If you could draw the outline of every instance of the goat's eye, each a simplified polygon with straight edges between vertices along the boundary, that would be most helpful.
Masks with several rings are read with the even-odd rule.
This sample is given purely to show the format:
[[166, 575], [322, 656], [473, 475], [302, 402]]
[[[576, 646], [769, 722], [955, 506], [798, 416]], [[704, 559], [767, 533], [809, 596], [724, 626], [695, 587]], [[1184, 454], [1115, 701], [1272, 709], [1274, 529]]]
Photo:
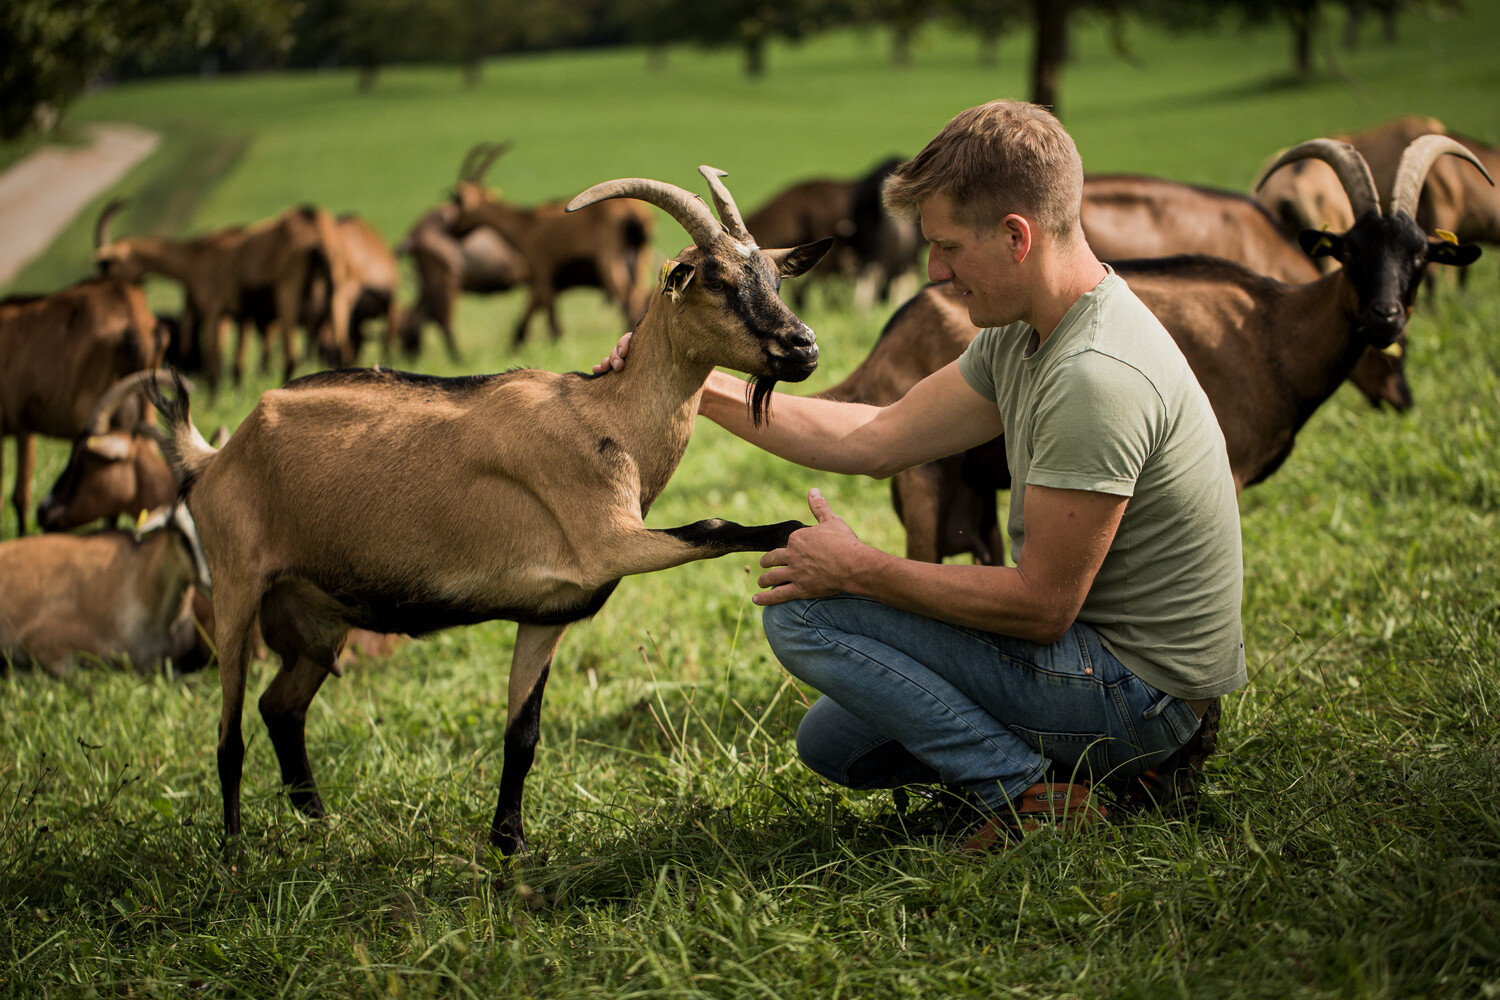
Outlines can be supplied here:
[[704, 282], [704, 287], [708, 290], [716, 292], [723, 291], [725, 287], [724, 282], [710, 279]]

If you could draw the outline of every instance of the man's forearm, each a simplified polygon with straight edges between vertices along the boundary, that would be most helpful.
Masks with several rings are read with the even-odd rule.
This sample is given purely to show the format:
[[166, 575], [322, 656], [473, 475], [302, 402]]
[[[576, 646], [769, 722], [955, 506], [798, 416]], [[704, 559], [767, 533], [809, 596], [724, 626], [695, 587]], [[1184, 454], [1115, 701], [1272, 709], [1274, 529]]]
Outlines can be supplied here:
[[881, 411], [879, 407], [779, 393], [774, 397], [767, 422], [755, 427], [746, 402], [746, 382], [719, 371], [710, 376], [700, 402], [699, 413], [747, 441], [775, 455], [805, 467], [843, 474], [881, 475], [885, 473], [859, 442], [860, 430]]

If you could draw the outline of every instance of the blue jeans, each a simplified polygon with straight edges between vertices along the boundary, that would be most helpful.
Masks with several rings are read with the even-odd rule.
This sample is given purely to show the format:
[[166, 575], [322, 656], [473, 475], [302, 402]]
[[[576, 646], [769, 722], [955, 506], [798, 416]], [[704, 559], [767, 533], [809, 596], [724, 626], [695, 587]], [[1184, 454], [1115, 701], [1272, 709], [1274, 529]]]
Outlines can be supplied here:
[[767, 639], [786, 670], [823, 693], [797, 728], [798, 753], [810, 768], [832, 781], [857, 790], [939, 782], [965, 786], [991, 810], [1002, 811], [1010, 800], [1051, 773], [1057, 780], [1123, 778], [1152, 768], [1189, 739], [1200, 723], [1186, 701], [1164, 694], [1134, 675], [1105, 648], [1093, 628], [1076, 622], [1060, 641], [1046, 645], [944, 623], [850, 594], [767, 606], [763, 618]]

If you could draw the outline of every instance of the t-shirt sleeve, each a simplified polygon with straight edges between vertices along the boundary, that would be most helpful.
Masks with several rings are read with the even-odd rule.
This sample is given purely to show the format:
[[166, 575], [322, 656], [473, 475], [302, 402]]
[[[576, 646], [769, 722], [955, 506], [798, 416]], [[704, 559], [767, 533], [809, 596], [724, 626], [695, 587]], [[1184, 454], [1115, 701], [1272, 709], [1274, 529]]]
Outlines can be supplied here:
[[994, 401], [998, 398], [993, 372], [994, 354], [997, 348], [996, 341], [999, 331], [994, 328], [985, 328], [979, 333], [958, 358], [960, 372], [972, 388], [986, 399]]
[[1046, 487], [1083, 490], [1130, 497], [1145, 464], [1155, 451], [1165, 419], [1165, 405], [1152, 383], [1135, 367], [1091, 350], [1060, 362], [1039, 398], [1032, 429], [1032, 457], [1026, 483]]

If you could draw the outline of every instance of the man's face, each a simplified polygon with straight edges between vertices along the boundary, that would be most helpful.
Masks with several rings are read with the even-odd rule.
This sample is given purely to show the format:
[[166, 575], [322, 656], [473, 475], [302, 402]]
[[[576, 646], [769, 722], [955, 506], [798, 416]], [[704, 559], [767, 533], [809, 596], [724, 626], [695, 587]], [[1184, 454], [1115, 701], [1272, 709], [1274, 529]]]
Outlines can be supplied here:
[[969, 311], [971, 322], [980, 327], [1003, 326], [1024, 318], [1029, 307], [1020, 273], [1016, 246], [1005, 224], [978, 233], [956, 220], [952, 198], [936, 193], [920, 203], [921, 230], [929, 242], [928, 270], [931, 281], [951, 281]]

